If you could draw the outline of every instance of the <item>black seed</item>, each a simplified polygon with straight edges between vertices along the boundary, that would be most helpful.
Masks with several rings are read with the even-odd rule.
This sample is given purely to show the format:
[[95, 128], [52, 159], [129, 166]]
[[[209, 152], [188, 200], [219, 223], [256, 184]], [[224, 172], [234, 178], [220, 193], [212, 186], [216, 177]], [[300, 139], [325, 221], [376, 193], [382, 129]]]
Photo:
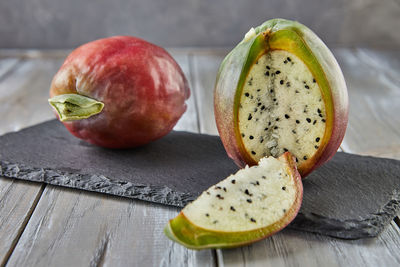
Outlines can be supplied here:
[[206, 191], [207, 194], [210, 195], [210, 192]]
[[272, 89], [271, 88], [270, 93], [273, 93], [275, 91]]
[[214, 223], [212, 224], [216, 224], [218, 221], [218, 220], [216, 220], [212, 222]]
[[278, 129], [278, 126], [274, 126], [274, 129]]
[[317, 112], [320, 113], [321, 113], [321, 111], [318, 107]]
[[252, 196], [252, 194], [250, 193], [248, 189], [247, 189], [243, 192], [246, 194], [250, 196]]
[[284, 83], [284, 81], [282, 80], [280, 80], [280, 84], [283, 85]]
[[255, 64], [258, 64], [258, 60], [257, 60]]
[[317, 121], [315, 119], [313, 122], [313, 125], [315, 125]]
[[287, 59], [290, 63], [291, 62], [291, 58], [289, 57], [287, 57]]
[[286, 213], [286, 209], [281, 210], [285, 213]]
[[230, 208], [232, 211], [236, 211], [234, 207], [232, 206]]
[[316, 81], [313, 77], [313, 83], [316, 83]]
[[254, 112], [257, 112], [259, 110], [256, 108], [255, 107]]
[[270, 128], [266, 128], [264, 130], [266, 131]]
[[265, 177], [263, 174], [262, 179], [266, 179], [266, 175]]
[[246, 92], [245, 95], [247, 97], [249, 97], [249, 93]]
[[249, 139], [254, 139], [254, 137], [253, 136], [249, 136]]
[[258, 181], [256, 181], [256, 185], [260, 185]]
[[296, 157], [296, 162], [298, 162], [298, 159]]
[[252, 151], [251, 150], [251, 154], [256, 155], [256, 152]]
[[223, 200], [225, 198], [223, 197], [219, 194], [218, 194], [215, 196], [219, 199]]
[[277, 121], [281, 120], [278, 118], [280, 117], [276, 118], [276, 122]]
[[226, 193], [227, 191], [227, 190], [224, 186], [223, 189]]
[[301, 122], [298, 120], [296, 120], [296, 123], [299, 124]]
[[285, 191], [286, 189], [285, 185], [284, 187], [283, 185], [282, 190]]
[[270, 74], [269, 70], [268, 72], [267, 70], [265, 73], [265, 76], [269, 76]]
[[255, 223], [257, 221], [253, 218], [251, 218], [250, 221]]
[[298, 139], [295, 141], [298, 145], [299, 144], [299, 140]]
[[266, 69], [270, 70], [270, 68], [267, 64]]
[[293, 129], [292, 132], [294, 134], [298, 133]]
[[260, 143], [263, 143], [264, 140], [261, 136], [260, 141]]
[[274, 103], [277, 99], [275, 98], [273, 98]]
[[209, 214], [207, 213], [204, 215], [207, 217], [209, 217]]
[[234, 178], [232, 181], [231, 179], [231, 183], [234, 184], [236, 184], [234, 183], [236, 182]]
[[287, 64], [288, 61], [286, 60], [284, 60], [284, 64]]
[[287, 114], [285, 114], [285, 118], [288, 119], [291, 117]]
[[289, 150], [287, 148], [283, 148], [284, 152], [287, 152]]
[[252, 115], [250, 114], [249, 113], [248, 120], [251, 120], [252, 119]]
[[215, 189], [223, 189], [219, 186], [215, 186]]
[[241, 137], [245, 137], [245, 134], [244, 133], [240, 134], [243, 136]]
[[278, 70], [274, 73], [278, 74], [282, 73]]
[[295, 90], [295, 93], [299, 93], [299, 91], [297, 90]]
[[257, 92], [260, 92], [261, 90], [262, 89], [257, 89]]
[[316, 150], [317, 149], [320, 147], [316, 145], [314, 146]]
[[304, 156], [303, 159], [306, 160], [307, 160], [307, 156]]
[[248, 204], [249, 203], [252, 203], [252, 200], [251, 199], [247, 199]]
[[324, 119], [320, 120], [325, 123], [327, 121]]
[[269, 127], [271, 124], [271, 122], [269, 122], [268, 125]]
[[257, 105], [258, 106], [262, 105], [261, 104], [260, 101]]
[[321, 141], [320, 140], [320, 137], [318, 137], [314, 140], [317, 142]]
[[287, 82], [286, 85], [288, 87], [290, 87], [291, 84], [289, 83], [291, 82]]
[[307, 122], [310, 123], [311, 123], [311, 119], [310, 118], [306, 118]]
[[309, 89], [309, 86], [307, 85], [304, 86], [306, 87], [304, 88]]
[[262, 107], [261, 105], [261, 110], [264, 110], [265, 108], [264, 104]]

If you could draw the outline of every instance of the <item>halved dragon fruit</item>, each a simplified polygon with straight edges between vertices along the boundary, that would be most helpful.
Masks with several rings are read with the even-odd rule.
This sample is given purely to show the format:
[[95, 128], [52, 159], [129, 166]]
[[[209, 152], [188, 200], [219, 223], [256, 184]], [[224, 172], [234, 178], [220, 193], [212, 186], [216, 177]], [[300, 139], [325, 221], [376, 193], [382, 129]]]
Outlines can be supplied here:
[[280, 19], [273, 19], [248, 32], [243, 41], [228, 54], [221, 65], [217, 79], [214, 96], [215, 117], [220, 135], [228, 154], [240, 166], [256, 164], [261, 157], [272, 156], [277, 157], [288, 150], [298, 159], [298, 169], [303, 178], [313, 170], [331, 158], [336, 152], [344, 136], [348, 118], [348, 100], [346, 84], [339, 66], [331, 52], [319, 38], [307, 27], [297, 22]]
[[204, 192], [194, 201], [186, 206], [177, 217], [171, 220], [164, 231], [169, 238], [189, 248], [195, 249], [214, 248], [223, 248], [234, 247], [251, 243], [269, 236], [282, 229], [294, 219], [300, 207], [302, 200], [303, 189], [300, 175], [296, 168], [295, 158], [288, 152], [278, 158], [268, 157], [262, 158], [257, 166], [247, 167], [230, 176]]

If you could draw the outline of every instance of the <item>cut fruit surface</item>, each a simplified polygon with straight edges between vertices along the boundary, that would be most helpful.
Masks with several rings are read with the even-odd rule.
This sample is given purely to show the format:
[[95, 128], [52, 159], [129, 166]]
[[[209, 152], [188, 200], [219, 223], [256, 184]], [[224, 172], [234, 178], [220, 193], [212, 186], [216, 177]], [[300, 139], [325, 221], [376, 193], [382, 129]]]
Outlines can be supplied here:
[[291, 154], [287, 152], [277, 159], [272, 157], [262, 158], [257, 166], [249, 167], [240, 170], [204, 192], [193, 202], [187, 205], [176, 218], [170, 221], [165, 230], [167, 236], [189, 248], [199, 249], [215, 247], [216, 248], [233, 247], [251, 243], [264, 238], [280, 230], [293, 220], [299, 210], [302, 199], [302, 188], [301, 177], [297, 171], [295, 161]]
[[251, 68], [243, 88], [240, 100], [241, 105], [239, 109], [239, 128], [246, 151], [250, 151], [250, 156], [256, 161], [263, 157], [271, 155], [277, 157], [288, 150], [295, 155], [300, 164], [312, 157], [319, 147], [321, 139], [324, 137], [326, 117], [325, 112], [325, 106], [320, 89], [314, 77], [305, 64], [295, 55], [283, 50], [274, 50], [262, 55]]
[[348, 98], [346, 85], [340, 68], [333, 55], [323, 42], [307, 27], [297, 22], [281, 19], [272, 19], [249, 31], [244, 38], [226, 57], [221, 64], [217, 77], [214, 93], [214, 108], [217, 127], [227, 153], [238, 166], [255, 165], [261, 157], [272, 155], [276, 157], [289, 150], [298, 160], [297, 167], [303, 178], [313, 170], [329, 160], [336, 152], [344, 136], [348, 119]]

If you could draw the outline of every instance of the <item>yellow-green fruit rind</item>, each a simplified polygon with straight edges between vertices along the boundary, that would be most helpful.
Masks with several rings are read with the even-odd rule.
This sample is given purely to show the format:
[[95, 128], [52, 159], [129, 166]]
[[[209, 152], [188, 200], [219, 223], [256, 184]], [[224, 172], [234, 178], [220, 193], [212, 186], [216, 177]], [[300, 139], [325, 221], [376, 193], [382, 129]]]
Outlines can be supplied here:
[[288, 171], [295, 183], [296, 189], [296, 197], [290, 209], [278, 221], [264, 227], [247, 231], [237, 231], [227, 232], [211, 230], [200, 227], [196, 225], [187, 218], [183, 212], [180, 212], [178, 216], [171, 220], [169, 222], [164, 229], [165, 235], [172, 240], [188, 248], [197, 250], [211, 248], [232, 248], [252, 243], [265, 238], [281, 230], [291, 222], [296, 216], [301, 205], [303, 193], [301, 178], [296, 168], [294, 159], [291, 154], [287, 152], [280, 158], [288, 164]]
[[252, 66], [260, 55], [272, 50], [285, 50], [302, 59], [317, 81], [325, 104], [326, 114], [326, 127], [324, 136], [314, 156], [298, 166], [299, 170], [303, 177], [328, 160], [334, 155], [342, 140], [346, 129], [348, 117], [348, 101], [347, 90], [341, 70], [333, 55], [323, 42], [308, 28], [297, 22], [281, 19], [272, 19], [254, 29], [254, 33], [243, 40], [227, 56], [221, 65], [217, 78], [214, 94], [214, 104], [216, 121], [220, 135], [229, 156], [240, 166], [257, 164], [245, 148], [243, 144], [238, 125], [238, 109], [245, 79]]

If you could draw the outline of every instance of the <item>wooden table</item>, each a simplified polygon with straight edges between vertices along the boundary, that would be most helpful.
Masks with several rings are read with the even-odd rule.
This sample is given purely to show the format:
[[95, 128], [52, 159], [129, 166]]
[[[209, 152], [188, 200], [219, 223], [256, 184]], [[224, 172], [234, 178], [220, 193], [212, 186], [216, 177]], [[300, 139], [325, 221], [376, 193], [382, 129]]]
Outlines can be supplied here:
[[[309, 266], [400, 266], [400, 221], [397, 217], [378, 238], [350, 241], [286, 229], [265, 240], [249, 246], [228, 250], [191, 251], [164, 237], [162, 230], [167, 221], [177, 215], [179, 209], [140, 201], [48, 185], [5, 178], [0, 177], [0, 265], [13, 266]], [[348, 85], [350, 100], [350, 119], [348, 129], [341, 148], [347, 152], [395, 158], [400, 159], [400, 51], [384, 51], [360, 49], [336, 49], [335, 53], [344, 73]], [[47, 103], [48, 91], [52, 76], [56, 73], [68, 51], [24, 51], [0, 50], [0, 134], [21, 129], [53, 118], [52, 112]], [[217, 134], [213, 113], [212, 95], [217, 69], [227, 50], [223, 49], [188, 49], [168, 49], [181, 66], [190, 81], [192, 95], [188, 103], [188, 109], [174, 129], [211, 134]]]

